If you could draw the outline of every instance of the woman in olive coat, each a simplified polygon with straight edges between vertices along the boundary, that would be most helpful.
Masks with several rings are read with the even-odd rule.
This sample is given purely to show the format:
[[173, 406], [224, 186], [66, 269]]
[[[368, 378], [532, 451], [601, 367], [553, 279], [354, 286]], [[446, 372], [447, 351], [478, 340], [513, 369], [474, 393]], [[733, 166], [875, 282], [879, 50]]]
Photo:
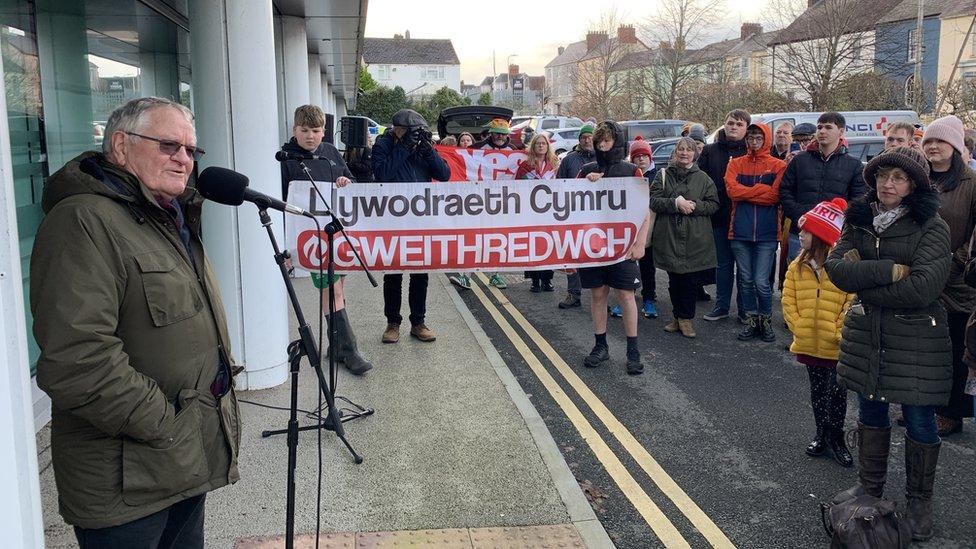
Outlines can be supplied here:
[[948, 278], [951, 258], [948, 226], [939, 215], [939, 193], [930, 185], [927, 162], [920, 151], [903, 146], [885, 151], [870, 161], [863, 172], [870, 191], [848, 207], [842, 236], [824, 264], [829, 276], [839, 289], [857, 294], [844, 322], [837, 373], [841, 385], [859, 394], [859, 485], [836, 496], [834, 501], [865, 493], [881, 498], [886, 477], [890, 443], [889, 404], [900, 403], [906, 421], [905, 452], [908, 512], [914, 540], [928, 539], [933, 535], [932, 492], [941, 441], [936, 430], [935, 407], [947, 403], [952, 383], [952, 361], [946, 312], [939, 299]]

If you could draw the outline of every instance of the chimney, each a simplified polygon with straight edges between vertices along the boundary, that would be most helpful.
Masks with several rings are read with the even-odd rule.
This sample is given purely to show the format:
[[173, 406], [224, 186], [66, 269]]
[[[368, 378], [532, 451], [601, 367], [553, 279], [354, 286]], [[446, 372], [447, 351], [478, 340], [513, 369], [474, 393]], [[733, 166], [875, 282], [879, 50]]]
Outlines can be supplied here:
[[807, 0], [808, 8], [812, 7], [820, 2], [821, 0]]
[[519, 66], [515, 64], [510, 64], [508, 67], [508, 73], [510, 78], [513, 78], [519, 74]]
[[565, 49], [566, 48], [561, 46], [557, 48], [557, 55], [561, 55], [564, 53]]
[[660, 41], [659, 44], [659, 49], [662, 50], [668, 50], [672, 49], [672, 46], [670, 41]]
[[586, 36], [586, 43], [587, 51], [593, 50], [595, 48], [605, 40], [606, 40], [608, 36], [606, 32], [588, 32]]
[[405, 39], [409, 40], [410, 38], [410, 32], [411, 31], [407, 30], [405, 32]]
[[403, 35], [399, 34], [394, 34], [394, 39], [397, 40], [401, 40], [403, 39]]
[[618, 41], [622, 44], [637, 44], [636, 32], [634, 27], [631, 25], [621, 25], [617, 30], [617, 35]]
[[752, 35], [759, 34], [763, 33], [763, 28], [761, 24], [753, 23], [743, 23], [741, 26], [740, 39], [745, 39]]

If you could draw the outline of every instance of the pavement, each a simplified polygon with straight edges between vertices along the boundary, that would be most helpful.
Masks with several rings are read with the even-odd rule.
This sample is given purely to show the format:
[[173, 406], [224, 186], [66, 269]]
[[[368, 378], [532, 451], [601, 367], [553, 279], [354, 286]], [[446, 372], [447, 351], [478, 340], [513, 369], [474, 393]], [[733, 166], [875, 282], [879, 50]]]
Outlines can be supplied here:
[[[351, 319], [362, 353], [377, 366], [362, 379], [339, 371], [338, 394], [376, 410], [374, 415], [345, 424], [348, 440], [366, 460], [358, 466], [331, 432], [322, 433], [321, 531], [328, 534], [322, 547], [387, 547], [402, 539], [417, 547], [544, 547], [565, 541], [567, 547], [607, 548], [613, 545], [545, 423], [495, 348], [442, 273], [430, 277], [427, 318], [439, 339], [427, 344], [410, 338], [405, 328], [398, 344], [382, 345], [380, 335], [385, 326], [381, 289], [372, 289], [362, 276], [347, 277], [346, 295]], [[284, 436], [261, 438], [262, 430], [284, 427], [289, 413], [256, 405], [288, 407], [289, 383], [272, 389], [240, 392], [241, 406], [244, 424], [240, 458], [241, 481], [207, 495], [206, 547], [280, 546], [285, 519], [286, 446]], [[298, 447], [296, 532], [309, 544], [316, 527], [317, 443], [314, 432], [301, 432]], [[46, 544], [50, 548], [77, 547], [72, 531], [57, 514], [57, 495], [51, 466], [49, 425], [37, 434]], [[301, 373], [299, 407], [309, 411], [317, 405], [317, 384], [311, 368]], [[307, 279], [298, 279], [296, 286], [307, 317], [315, 318], [317, 294]], [[435, 541], [446, 534], [465, 541], [458, 544]], [[300, 414], [301, 425], [311, 423]], [[292, 334], [298, 328], [292, 318]]]

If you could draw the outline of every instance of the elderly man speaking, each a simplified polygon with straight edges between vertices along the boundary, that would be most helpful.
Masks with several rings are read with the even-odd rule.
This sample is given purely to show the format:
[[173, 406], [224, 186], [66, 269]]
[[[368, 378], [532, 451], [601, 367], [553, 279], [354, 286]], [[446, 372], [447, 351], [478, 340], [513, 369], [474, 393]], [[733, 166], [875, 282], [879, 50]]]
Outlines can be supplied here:
[[61, 514], [73, 526], [81, 548], [203, 548], [204, 501], [206, 492], [236, 481], [240, 418], [232, 381], [232, 367], [225, 316], [215, 279], [200, 239], [201, 197], [185, 184], [202, 150], [197, 147], [191, 112], [179, 104], [160, 98], [140, 98], [127, 102], [111, 114], [106, 127], [102, 153], [87, 152], [72, 160], [45, 182], [42, 204], [46, 216], [37, 233], [30, 270], [33, 330], [41, 351], [37, 367], [37, 382], [52, 399], [51, 446]]

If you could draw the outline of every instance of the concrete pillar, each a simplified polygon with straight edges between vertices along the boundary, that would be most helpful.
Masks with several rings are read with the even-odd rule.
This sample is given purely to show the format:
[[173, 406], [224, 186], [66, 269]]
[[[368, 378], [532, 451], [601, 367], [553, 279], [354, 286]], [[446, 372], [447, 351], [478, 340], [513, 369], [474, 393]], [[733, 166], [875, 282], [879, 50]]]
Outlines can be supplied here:
[[320, 75], [321, 71], [318, 54], [308, 54], [308, 71], [309, 93], [309, 103], [322, 105], [318, 103], [322, 95]]
[[334, 111], [330, 105], [331, 86], [329, 85], [327, 73], [323, 72], [320, 75], [321, 99], [321, 106], [325, 112], [334, 114]]
[[12, 547], [44, 548], [44, 536], [39, 485], [39, 478], [30, 386], [30, 373], [25, 326], [26, 326], [21, 266], [21, 256], [17, 224], [11, 153], [4, 81], [0, 78], [0, 491], [4, 496], [0, 501], [0, 530], [4, 537], [4, 545]]
[[[281, 195], [279, 166], [272, 157], [278, 148], [278, 121], [271, 0], [215, 0], [190, 3], [190, 35], [194, 37], [192, 52], [198, 141], [208, 150], [200, 169], [213, 165], [231, 168], [250, 177], [250, 188], [274, 196]], [[265, 230], [260, 224], [256, 207], [248, 202], [237, 208], [207, 203], [204, 220], [205, 243], [219, 279], [231, 334], [234, 356], [246, 369], [237, 379], [239, 388], [258, 389], [279, 385], [287, 378], [286, 347], [289, 340], [287, 299]], [[284, 246], [281, 216], [273, 214], [274, 229], [280, 244]], [[301, 72], [307, 78], [307, 67]]]
[[281, 16], [283, 74], [284, 78], [286, 120], [290, 121], [293, 117], [294, 110], [298, 107], [310, 103], [310, 94], [307, 36], [304, 18], [291, 16]]
[[278, 101], [276, 101], [277, 105], [279, 125], [279, 141], [283, 143], [289, 140], [291, 136], [291, 119], [294, 113], [287, 113], [285, 103], [280, 98], [285, 98], [283, 53], [281, 20], [281, 16], [275, 16], [273, 26], [274, 32], [275, 54], [275, 65], [276, 85]]

